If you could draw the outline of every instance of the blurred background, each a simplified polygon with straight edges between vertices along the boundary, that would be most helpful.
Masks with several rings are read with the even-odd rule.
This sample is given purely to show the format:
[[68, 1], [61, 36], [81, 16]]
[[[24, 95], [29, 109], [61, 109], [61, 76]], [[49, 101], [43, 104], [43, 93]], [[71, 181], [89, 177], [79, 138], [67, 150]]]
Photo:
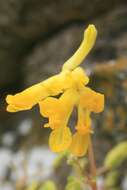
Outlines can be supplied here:
[[[59, 189], [62, 189], [62, 184], [66, 184], [66, 175], [70, 170], [63, 161], [58, 171], [52, 167], [56, 155], [51, 152], [48, 147], [48, 140], [49, 130], [42, 128], [45, 119], [40, 116], [38, 106], [29, 111], [14, 113], [6, 113], [6, 107], [5, 98], [7, 94], [13, 94], [22, 90], [27, 87], [43, 80], [59, 72], [63, 63], [69, 58], [78, 47], [82, 39], [84, 30], [89, 23], [93, 23], [97, 27], [98, 33], [97, 43], [90, 54], [82, 65], [90, 76], [90, 86], [95, 90], [104, 93], [106, 98], [105, 109], [103, 113], [97, 115], [93, 115], [93, 121], [95, 128], [94, 142], [95, 150], [95, 155], [98, 167], [102, 165], [104, 158], [108, 151], [117, 144], [122, 141], [127, 139], [127, 1], [125, 0], [71, 0], [0, 0], [0, 98], [0, 176], [0, 190], [6, 190], [23, 189], [24, 185], [31, 183], [33, 181], [42, 181], [48, 178], [54, 179], [58, 183]], [[127, 190], [127, 164], [120, 167], [122, 172], [121, 176], [117, 182], [117, 189]]]

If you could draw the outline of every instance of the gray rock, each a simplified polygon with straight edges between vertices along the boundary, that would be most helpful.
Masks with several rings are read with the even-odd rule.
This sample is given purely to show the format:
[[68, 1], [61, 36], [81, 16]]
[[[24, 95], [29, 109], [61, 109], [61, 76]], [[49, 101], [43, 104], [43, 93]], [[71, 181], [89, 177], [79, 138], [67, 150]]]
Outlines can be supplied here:
[[0, 3], [0, 63], [1, 67], [0, 74], [0, 86], [6, 90], [13, 89], [15, 84], [15, 88], [19, 88], [20, 83], [22, 86], [22, 81], [24, 77], [22, 73], [22, 68], [24, 65], [22, 61], [27, 54], [32, 52], [32, 49], [40, 42], [48, 39], [50, 35], [55, 34], [57, 30], [62, 30], [62, 28], [66, 28], [66, 26], [77, 21], [88, 22], [92, 21], [90, 19], [96, 18], [101, 15], [113, 9], [117, 6], [121, 5], [125, 3], [126, 5], [126, 0], [119, 0], [105, 1], [97, 0], [93, 0], [92, 4], [87, 1], [82, 0], [76, 1], [68, 0], [70, 1], [54, 0], [56, 1], [47, 0], [49, 1], [31, 0], [21, 0], [23, 1], [17, 0], [1, 0]]

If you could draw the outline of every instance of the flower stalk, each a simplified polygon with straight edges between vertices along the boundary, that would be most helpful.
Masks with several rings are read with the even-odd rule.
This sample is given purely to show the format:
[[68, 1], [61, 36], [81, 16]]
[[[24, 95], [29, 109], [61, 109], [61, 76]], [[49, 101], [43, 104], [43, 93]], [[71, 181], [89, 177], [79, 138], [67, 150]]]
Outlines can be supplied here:
[[90, 175], [91, 173], [90, 177], [91, 181], [90, 179], [90, 184], [92, 188], [92, 190], [97, 190], [96, 177], [97, 175], [96, 166], [94, 152], [92, 142], [91, 136], [89, 134], [89, 141], [88, 152], [88, 156], [90, 168]]

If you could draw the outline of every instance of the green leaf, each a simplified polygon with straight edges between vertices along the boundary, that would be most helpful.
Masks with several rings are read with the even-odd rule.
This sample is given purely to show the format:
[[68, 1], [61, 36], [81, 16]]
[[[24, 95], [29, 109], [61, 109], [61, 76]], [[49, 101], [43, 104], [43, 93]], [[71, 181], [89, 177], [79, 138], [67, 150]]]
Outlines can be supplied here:
[[54, 182], [49, 180], [50, 181], [47, 181], [43, 184], [42, 185], [39, 189], [40, 190], [57, 190], [56, 186]]
[[29, 185], [26, 190], [37, 190], [38, 184], [37, 182], [31, 182], [33, 183]]
[[119, 178], [119, 174], [120, 175], [117, 171], [112, 171], [109, 173], [108, 174], [105, 178], [105, 184], [107, 188], [115, 188], [117, 182]]
[[55, 168], [58, 168], [66, 157], [68, 156], [68, 152], [66, 151], [59, 153], [54, 162], [54, 164], [53, 164]]
[[65, 190], [84, 190], [84, 185], [82, 179], [81, 180], [77, 179], [75, 178], [77, 177], [69, 176], [68, 178], [68, 182], [65, 188]]
[[104, 166], [108, 169], [114, 169], [118, 167], [122, 164], [123, 161], [127, 159], [127, 141], [123, 141], [125, 142], [122, 142], [119, 144], [108, 153], [105, 159]]

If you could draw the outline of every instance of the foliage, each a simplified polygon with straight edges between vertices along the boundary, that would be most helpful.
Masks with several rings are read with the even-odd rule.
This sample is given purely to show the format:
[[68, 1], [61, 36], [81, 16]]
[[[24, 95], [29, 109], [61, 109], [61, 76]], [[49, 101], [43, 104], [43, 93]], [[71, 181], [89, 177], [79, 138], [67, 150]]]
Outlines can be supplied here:
[[56, 186], [54, 182], [49, 180], [50, 181], [46, 181], [39, 189], [40, 190], [57, 190]]
[[57, 168], [60, 166], [64, 159], [66, 159], [68, 155], [68, 152], [66, 151], [59, 153], [54, 162], [54, 167]]
[[105, 164], [104, 162], [105, 167], [109, 169], [113, 169], [119, 167], [125, 159], [126, 161], [127, 159], [127, 141], [123, 141], [125, 142], [122, 142], [113, 148], [107, 155], [105, 159]]
[[37, 190], [38, 186], [38, 183], [36, 182], [31, 182], [33, 183], [29, 185], [26, 190]]
[[80, 180], [75, 177], [71, 176], [69, 177], [68, 178], [68, 182], [65, 188], [65, 190], [83, 190], [84, 188], [83, 179], [81, 178]]
[[116, 171], [113, 171], [109, 172], [105, 179], [105, 185], [107, 189], [115, 189], [116, 188], [117, 190], [118, 186], [117, 188], [118, 184], [117, 184], [119, 180], [119, 175], [120, 175], [118, 171], [114, 170]]

